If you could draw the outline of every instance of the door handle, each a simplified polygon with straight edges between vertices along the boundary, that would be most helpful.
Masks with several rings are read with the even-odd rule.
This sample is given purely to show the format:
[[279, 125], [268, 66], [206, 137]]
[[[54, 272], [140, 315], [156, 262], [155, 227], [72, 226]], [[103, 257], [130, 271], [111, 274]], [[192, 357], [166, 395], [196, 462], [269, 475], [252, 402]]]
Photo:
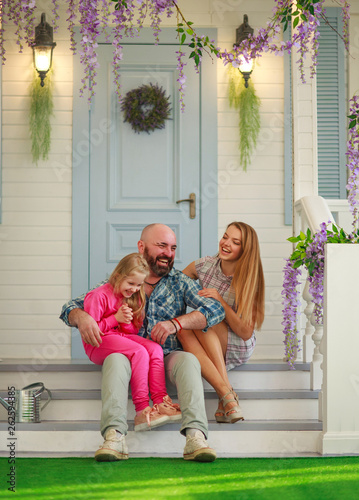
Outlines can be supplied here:
[[190, 193], [189, 198], [185, 199], [177, 200], [176, 203], [177, 204], [184, 202], [189, 202], [190, 204], [190, 219], [194, 219], [196, 216], [196, 197], [195, 193]]

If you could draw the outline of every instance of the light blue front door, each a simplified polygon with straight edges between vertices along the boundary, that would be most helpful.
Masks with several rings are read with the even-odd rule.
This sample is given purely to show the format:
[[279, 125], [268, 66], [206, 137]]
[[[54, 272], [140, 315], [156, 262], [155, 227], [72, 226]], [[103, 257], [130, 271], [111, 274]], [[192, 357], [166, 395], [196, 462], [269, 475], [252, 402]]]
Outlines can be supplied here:
[[[102, 44], [98, 48], [99, 69], [95, 96], [89, 111], [83, 99], [77, 99], [78, 89], [74, 88], [74, 154], [84, 135], [88, 138], [88, 155], [82, 154], [79, 164], [74, 166], [73, 245], [73, 289], [74, 295], [86, 290], [107, 277], [122, 257], [137, 250], [137, 244], [143, 227], [155, 221], [169, 225], [177, 235], [178, 248], [174, 267], [181, 269], [201, 255], [215, 252], [217, 244], [217, 197], [212, 195], [217, 165], [215, 138], [216, 134], [215, 71], [208, 66], [199, 76], [189, 63], [187, 68], [186, 113], [180, 113], [176, 52], [179, 47], [171, 42], [154, 47], [153, 43], [135, 43], [132, 39], [129, 44], [124, 43], [124, 58], [121, 67], [122, 95], [144, 84], [157, 84], [164, 89], [171, 102], [171, 115], [163, 129], [148, 133], [135, 133], [129, 123], [124, 123], [119, 101], [113, 83], [112, 64], [112, 45]], [[80, 358], [83, 350], [78, 334], [73, 337], [73, 357]], [[177, 201], [195, 197], [195, 216], [191, 218], [189, 202], [176, 203]], [[210, 198], [203, 199], [203, 190], [209, 186]]]

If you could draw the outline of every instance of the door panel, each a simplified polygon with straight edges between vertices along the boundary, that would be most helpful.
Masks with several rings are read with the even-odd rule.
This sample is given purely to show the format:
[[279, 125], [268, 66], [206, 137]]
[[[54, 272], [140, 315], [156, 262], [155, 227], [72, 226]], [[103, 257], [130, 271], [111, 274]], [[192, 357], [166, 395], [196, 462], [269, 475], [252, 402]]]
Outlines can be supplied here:
[[185, 113], [180, 113], [177, 78], [175, 46], [146, 47], [133, 45], [124, 47], [124, 59], [132, 62], [121, 66], [121, 83], [123, 95], [130, 90], [149, 83], [157, 84], [164, 89], [171, 102], [171, 118], [166, 121], [165, 128], [151, 133], [135, 133], [129, 123], [124, 123], [119, 101], [115, 92], [111, 72], [112, 46], [102, 45], [98, 52], [101, 69], [90, 119], [92, 136], [96, 136], [95, 131], [103, 129], [105, 123], [108, 132], [99, 143], [92, 143], [90, 159], [90, 287], [108, 276], [119, 260], [128, 253], [137, 250], [137, 242], [144, 226], [154, 222], [160, 222], [169, 225], [177, 235], [178, 245], [175, 266], [180, 269], [199, 256], [200, 215], [197, 207], [195, 219], [190, 219], [189, 202], [177, 204], [177, 200], [189, 197], [191, 192], [199, 193], [200, 150], [199, 131], [199, 114], [200, 92], [199, 77], [194, 70], [188, 72], [187, 94], [190, 100]]

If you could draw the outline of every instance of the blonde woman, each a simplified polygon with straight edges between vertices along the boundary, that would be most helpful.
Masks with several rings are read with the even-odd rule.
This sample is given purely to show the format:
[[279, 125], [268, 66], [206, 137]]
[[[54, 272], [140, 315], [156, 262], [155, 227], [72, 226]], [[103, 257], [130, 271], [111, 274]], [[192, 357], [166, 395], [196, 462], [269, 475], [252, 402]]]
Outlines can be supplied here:
[[243, 419], [237, 396], [232, 387], [228, 378], [227, 371], [248, 361], [254, 350], [256, 341], [254, 330], [260, 328], [264, 319], [264, 290], [265, 286], [257, 234], [251, 226], [242, 222], [231, 222], [219, 243], [219, 253], [213, 257], [204, 257], [188, 265], [183, 272], [193, 279], [198, 279], [203, 289], [198, 292], [201, 296], [214, 298], [223, 305], [226, 315], [225, 320], [204, 333], [200, 331], [180, 331], [178, 336], [184, 350], [193, 353], [200, 362], [203, 377], [213, 386], [219, 398], [219, 405], [214, 419], [220, 423], [233, 423]]

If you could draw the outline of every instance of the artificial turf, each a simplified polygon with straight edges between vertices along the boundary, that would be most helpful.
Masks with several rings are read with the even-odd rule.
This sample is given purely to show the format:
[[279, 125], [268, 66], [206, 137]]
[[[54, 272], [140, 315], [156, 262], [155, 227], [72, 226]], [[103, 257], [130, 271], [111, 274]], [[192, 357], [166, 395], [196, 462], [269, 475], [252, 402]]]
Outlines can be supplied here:
[[256, 499], [263, 500], [281, 499], [292, 500], [350, 500], [359, 498], [359, 457], [335, 457], [331, 458], [258, 458], [218, 459], [212, 463], [185, 462], [181, 459], [161, 458], [132, 458], [127, 461], [107, 463], [97, 463], [91, 458], [16, 458], [15, 493], [8, 490], [9, 484], [7, 484], [9, 469], [8, 459], [0, 458], [1, 481], [0, 486], [0, 498], [51, 500], [95, 499], [100, 500], [122, 499], [131, 500], [143, 499], [150, 500], [160, 499], [229, 500], [235, 499], [246, 500]]

